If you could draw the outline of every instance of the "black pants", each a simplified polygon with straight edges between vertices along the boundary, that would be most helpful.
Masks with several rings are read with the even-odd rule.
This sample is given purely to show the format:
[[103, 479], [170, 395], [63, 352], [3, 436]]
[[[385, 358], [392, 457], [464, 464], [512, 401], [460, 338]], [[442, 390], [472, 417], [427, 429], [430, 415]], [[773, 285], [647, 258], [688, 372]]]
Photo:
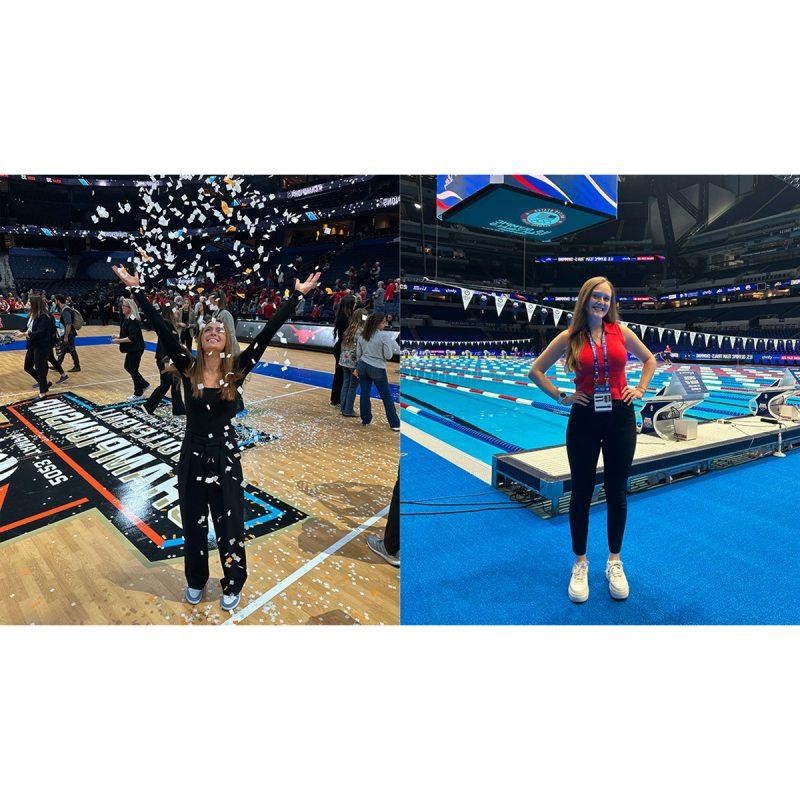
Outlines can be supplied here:
[[384, 536], [384, 545], [387, 552], [391, 555], [396, 555], [400, 549], [400, 480], [399, 475], [394, 486]]
[[224, 439], [205, 439], [187, 434], [183, 444], [178, 466], [179, 501], [184, 538], [185, 571], [188, 587], [198, 590], [203, 589], [209, 577], [208, 556], [208, 517], [210, 509], [216, 534], [218, 551], [224, 575], [221, 584], [223, 594], [240, 594], [247, 577], [246, 560], [244, 544], [244, 495], [242, 470], [233, 435]]
[[132, 393], [138, 397], [142, 396], [149, 384], [139, 372], [139, 368], [144, 350], [130, 352], [125, 353], [124, 369], [133, 378], [134, 392]]
[[341, 401], [341, 392], [344, 375], [343, 370], [339, 362], [339, 358], [341, 354], [341, 344], [338, 340], [333, 347], [333, 354], [335, 361], [335, 369], [331, 391], [331, 396], [330, 401], [332, 405], [339, 405]]
[[191, 331], [187, 328], [184, 328], [180, 334], [180, 339], [181, 343], [185, 345], [191, 352], [192, 349], [193, 339]]
[[182, 398], [180, 388], [180, 382], [173, 379], [173, 374], [162, 372], [159, 385], [152, 393], [146, 402], [145, 407], [148, 412], [152, 414], [156, 409], [167, 392], [171, 392], [172, 412], [174, 416], [178, 416], [185, 415], [186, 411]]
[[67, 341], [63, 342], [63, 347], [61, 355], [58, 360], [58, 371], [62, 371], [61, 366], [67, 353], [71, 355], [74, 369], [80, 369], [80, 363], [75, 344], [75, 338], [71, 335]]
[[620, 553], [627, 515], [627, 483], [636, 445], [635, 412], [633, 406], [614, 399], [611, 412], [595, 412], [593, 406], [572, 405], [566, 436], [566, 444], [571, 473], [570, 526], [574, 554], [581, 556], [586, 554], [589, 510], [595, 485], [599, 452], [603, 453], [604, 486], [606, 495], [608, 546], [611, 553]]
[[40, 394], [46, 394], [50, 384], [47, 380], [48, 365], [47, 367], [48, 355], [52, 352], [49, 350], [35, 349], [27, 347], [24, 363], [24, 371], [30, 375], [37, 381]]
[[47, 356], [47, 365], [55, 371], [62, 375], [64, 374], [64, 370], [61, 366], [61, 359], [58, 359], [55, 354], [53, 349], [51, 348]]

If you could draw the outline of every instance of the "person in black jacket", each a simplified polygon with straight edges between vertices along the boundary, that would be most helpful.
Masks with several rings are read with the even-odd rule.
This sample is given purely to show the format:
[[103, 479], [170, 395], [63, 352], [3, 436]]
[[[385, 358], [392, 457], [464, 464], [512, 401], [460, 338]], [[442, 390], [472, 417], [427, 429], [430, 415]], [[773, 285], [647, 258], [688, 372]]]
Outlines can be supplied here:
[[27, 341], [27, 346], [24, 364], [24, 370], [37, 381], [40, 399], [45, 398], [52, 383], [48, 382], [47, 378], [48, 366], [47, 362], [52, 346], [51, 320], [45, 309], [44, 303], [41, 297], [37, 295], [31, 295], [29, 299], [30, 309], [26, 331], [16, 334], [20, 338], [24, 335]]
[[294, 311], [300, 298], [315, 287], [319, 277], [318, 272], [302, 283], [298, 279], [292, 297], [284, 301], [269, 322], [265, 324], [253, 342], [235, 358], [224, 324], [212, 319], [201, 331], [195, 356], [182, 345], [177, 336], [150, 303], [141, 288], [138, 276], [130, 275], [123, 267], [113, 267], [119, 278], [132, 292], [153, 326], [171, 362], [170, 368], [180, 376], [187, 410], [186, 430], [177, 468], [179, 502], [184, 539], [184, 561], [187, 584], [185, 599], [192, 604], [199, 603], [209, 576], [208, 555], [209, 518], [213, 521], [223, 573], [221, 609], [231, 612], [237, 607], [247, 577], [244, 522], [244, 481], [235, 433], [231, 421], [235, 414], [245, 378], [257, 363], [273, 336]]
[[355, 307], [355, 296], [347, 295], [340, 300], [334, 322], [334, 340], [333, 353], [335, 360], [335, 369], [330, 400], [332, 406], [339, 406], [341, 401], [341, 392], [344, 376], [342, 367], [339, 363], [342, 338], [349, 324], [351, 316]]
[[[154, 414], [162, 399], [169, 390], [171, 392], [172, 410], [173, 416], [183, 416], [186, 412], [181, 396], [179, 379], [174, 370], [168, 370], [170, 359], [164, 347], [162, 339], [159, 336], [155, 355], [156, 363], [161, 375], [160, 384], [151, 394], [144, 405], [149, 414]], [[175, 325], [175, 319], [171, 306], [165, 306], [161, 311], [161, 316], [165, 323], [177, 338], [179, 335]]]
[[134, 389], [133, 395], [127, 397], [128, 401], [140, 399], [150, 385], [139, 372], [140, 363], [145, 348], [137, 305], [133, 300], [124, 298], [121, 302], [123, 318], [121, 324], [119, 337], [112, 338], [112, 342], [120, 346], [120, 351], [125, 354], [124, 370], [132, 376]]

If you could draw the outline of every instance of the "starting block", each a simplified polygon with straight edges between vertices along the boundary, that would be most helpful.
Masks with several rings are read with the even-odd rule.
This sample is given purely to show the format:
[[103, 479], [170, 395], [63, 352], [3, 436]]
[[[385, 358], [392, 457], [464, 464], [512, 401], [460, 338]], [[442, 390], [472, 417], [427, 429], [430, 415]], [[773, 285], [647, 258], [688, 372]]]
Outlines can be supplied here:
[[671, 441], [692, 439], [697, 437], [696, 421], [693, 427], [689, 423], [694, 421], [682, 419], [686, 410], [708, 398], [709, 391], [697, 373], [689, 370], [680, 370], [672, 373], [670, 382], [659, 390], [656, 395], [646, 401], [641, 413], [642, 417], [641, 433], [652, 435]]

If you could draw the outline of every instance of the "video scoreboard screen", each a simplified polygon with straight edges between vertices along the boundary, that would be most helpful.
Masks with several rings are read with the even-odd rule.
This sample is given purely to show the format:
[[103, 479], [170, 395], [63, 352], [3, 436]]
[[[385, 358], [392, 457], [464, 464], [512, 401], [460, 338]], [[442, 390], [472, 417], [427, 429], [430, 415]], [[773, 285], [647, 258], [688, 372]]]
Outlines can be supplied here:
[[542, 241], [549, 241], [610, 219], [615, 219], [617, 214], [617, 175], [437, 175], [437, 214], [442, 220], [496, 232], [528, 237]]

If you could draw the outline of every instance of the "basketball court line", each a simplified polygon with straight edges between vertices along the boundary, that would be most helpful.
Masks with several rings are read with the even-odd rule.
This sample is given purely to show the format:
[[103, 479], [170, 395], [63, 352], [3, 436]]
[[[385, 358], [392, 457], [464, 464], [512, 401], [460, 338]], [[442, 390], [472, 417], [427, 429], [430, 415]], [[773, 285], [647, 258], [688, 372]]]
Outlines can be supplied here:
[[101, 484], [31, 423], [14, 408], [10, 406], [6, 409], [15, 416], [61, 459], [67, 464], [94, 489], [98, 492], [127, 518], [158, 547], [162, 547], [164, 539], [134, 513], [111, 492]]
[[249, 604], [243, 609], [230, 616], [231, 617], [222, 624], [227, 625], [243, 620], [262, 607], [276, 596], [280, 594], [314, 568], [320, 564], [379, 520], [388, 514], [390, 506], [386, 506], [370, 518], [352, 530], [327, 548]]
[[[88, 502], [88, 498], [81, 498], [76, 500], [16, 521], [0, 527], [0, 534], [1, 534], [27, 523], [47, 518], [65, 510], [76, 507]], [[9, 485], [8, 484], [1, 488], [7, 491]], [[6, 492], [2, 492], [0, 498], [4, 497]]]
[[281, 394], [279, 394], [253, 401], [247, 402], [247, 407], [264, 403], [273, 400], [311, 391], [318, 391], [324, 387], [311, 386], [311, 387]]
[[[91, 388], [97, 386], [120, 382], [130, 382], [131, 378], [127, 376], [123, 378], [101, 381], [97, 381], [85, 384], [68, 384], [68, 382], [61, 384], [54, 384], [51, 388], [51, 394], [56, 394], [80, 388]], [[11, 397], [18, 395], [30, 396], [31, 391], [22, 391], [0, 394], [0, 398]], [[156, 379], [159, 373], [152, 373], [148, 371], [140, 373], [145, 377]], [[53, 391], [57, 385], [63, 388]]]

